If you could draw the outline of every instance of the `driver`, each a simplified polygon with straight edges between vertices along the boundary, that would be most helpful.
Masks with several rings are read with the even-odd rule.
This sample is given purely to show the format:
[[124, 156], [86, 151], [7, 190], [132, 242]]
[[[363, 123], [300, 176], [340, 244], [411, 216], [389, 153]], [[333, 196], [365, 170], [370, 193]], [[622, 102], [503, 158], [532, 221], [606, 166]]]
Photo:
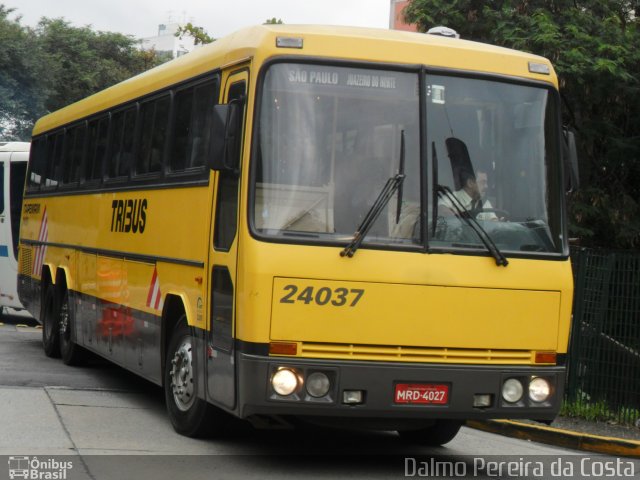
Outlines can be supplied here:
[[[490, 202], [484, 197], [488, 188], [488, 175], [486, 171], [479, 169], [475, 175], [472, 170], [464, 169], [459, 174], [462, 188], [454, 192], [454, 194], [458, 200], [472, 216], [478, 220], [499, 220], [493, 211], [493, 207]], [[455, 214], [456, 210], [453, 206], [451, 201], [446, 197], [441, 197], [438, 204], [451, 212]]]

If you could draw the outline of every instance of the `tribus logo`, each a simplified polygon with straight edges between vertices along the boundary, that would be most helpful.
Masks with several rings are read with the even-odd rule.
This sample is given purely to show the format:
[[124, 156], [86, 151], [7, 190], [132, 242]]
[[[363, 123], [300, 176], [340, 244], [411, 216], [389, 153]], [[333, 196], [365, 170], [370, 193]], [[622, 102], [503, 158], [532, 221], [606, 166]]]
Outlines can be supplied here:
[[129, 199], [125, 200], [112, 200], [112, 211], [111, 232], [138, 233], [143, 233], [146, 225], [146, 212], [148, 203], [147, 199]]
[[63, 480], [67, 479], [67, 471], [73, 468], [73, 462], [69, 461], [60, 461], [49, 458], [44, 460], [40, 460], [36, 457], [31, 458], [27, 456], [10, 456], [8, 460], [9, 475], [10, 479], [14, 479], [19, 478], [37, 480]]

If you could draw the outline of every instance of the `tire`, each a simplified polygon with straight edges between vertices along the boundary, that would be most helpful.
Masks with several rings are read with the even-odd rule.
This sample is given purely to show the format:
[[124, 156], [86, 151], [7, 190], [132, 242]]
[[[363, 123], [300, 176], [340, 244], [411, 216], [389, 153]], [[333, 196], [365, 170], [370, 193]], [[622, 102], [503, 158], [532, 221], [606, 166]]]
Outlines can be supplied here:
[[204, 400], [198, 397], [198, 374], [200, 358], [196, 355], [192, 337], [186, 322], [186, 316], [183, 314], [172, 334], [167, 351], [164, 378], [164, 388], [165, 398], [168, 414], [175, 431], [189, 437], [207, 437], [223, 432], [226, 423], [223, 412], [210, 405]]
[[427, 446], [440, 446], [452, 441], [459, 431], [463, 422], [452, 420], [438, 420], [433, 426], [415, 430], [406, 430], [398, 431], [398, 433], [403, 440], [412, 443]]
[[73, 340], [73, 330], [75, 327], [75, 322], [72, 313], [71, 307], [69, 303], [69, 294], [66, 288], [59, 305], [58, 315], [59, 321], [60, 343], [60, 350], [63, 362], [67, 365], [74, 366], [82, 365], [86, 359], [86, 351]]
[[60, 351], [60, 329], [58, 311], [54, 285], [49, 283], [44, 293], [40, 319], [42, 323], [42, 338], [43, 348], [46, 356], [53, 358], [59, 358], [61, 354]]

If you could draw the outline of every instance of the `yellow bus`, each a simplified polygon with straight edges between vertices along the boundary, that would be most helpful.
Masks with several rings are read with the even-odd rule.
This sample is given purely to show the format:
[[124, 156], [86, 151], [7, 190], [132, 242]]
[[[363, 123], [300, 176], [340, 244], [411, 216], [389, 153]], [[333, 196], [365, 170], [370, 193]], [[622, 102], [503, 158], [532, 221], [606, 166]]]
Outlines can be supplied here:
[[557, 414], [562, 397], [573, 288], [567, 241], [564, 168], [570, 158], [561, 125], [557, 76], [546, 58], [445, 36], [369, 29], [277, 25], [248, 28], [39, 119], [34, 129], [21, 228], [19, 268], [19, 297], [42, 323], [45, 354], [74, 365], [89, 350], [163, 387], [169, 416], [176, 431], [191, 437], [223, 431], [229, 414], [261, 424], [293, 420], [396, 431], [407, 440], [440, 445], [452, 439], [465, 419], [530, 418], [549, 422]]

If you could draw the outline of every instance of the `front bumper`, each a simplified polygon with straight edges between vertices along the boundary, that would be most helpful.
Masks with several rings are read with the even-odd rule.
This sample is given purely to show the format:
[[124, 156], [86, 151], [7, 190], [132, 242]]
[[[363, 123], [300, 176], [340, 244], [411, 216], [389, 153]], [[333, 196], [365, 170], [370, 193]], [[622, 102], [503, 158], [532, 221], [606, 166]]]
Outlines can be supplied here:
[[[267, 357], [240, 353], [237, 358], [238, 368], [239, 415], [244, 418], [254, 415], [289, 415], [303, 417], [325, 417], [400, 420], [524, 418], [546, 421], [554, 420], [560, 408], [565, 377], [565, 366], [530, 367], [526, 366], [491, 366], [380, 362], [359, 362], [305, 359], [282, 357]], [[275, 394], [270, 385], [270, 379], [274, 371], [281, 367], [293, 368], [304, 378], [311, 373], [319, 371], [327, 374], [331, 380], [332, 386], [327, 397], [319, 399], [313, 398], [302, 388], [295, 394], [285, 397]], [[396, 383], [449, 385], [449, 397], [446, 405], [420, 404], [397, 404], [393, 401]], [[552, 393], [547, 401], [537, 404], [528, 399], [526, 383], [524, 398], [515, 404], [510, 404], [503, 400], [501, 394], [502, 385], [508, 378], [517, 378], [525, 382], [534, 377], [542, 377], [550, 381]], [[343, 404], [343, 394], [344, 390], [359, 390], [364, 392], [364, 403], [356, 405]], [[474, 407], [475, 395], [491, 395], [491, 405], [487, 407]]]

